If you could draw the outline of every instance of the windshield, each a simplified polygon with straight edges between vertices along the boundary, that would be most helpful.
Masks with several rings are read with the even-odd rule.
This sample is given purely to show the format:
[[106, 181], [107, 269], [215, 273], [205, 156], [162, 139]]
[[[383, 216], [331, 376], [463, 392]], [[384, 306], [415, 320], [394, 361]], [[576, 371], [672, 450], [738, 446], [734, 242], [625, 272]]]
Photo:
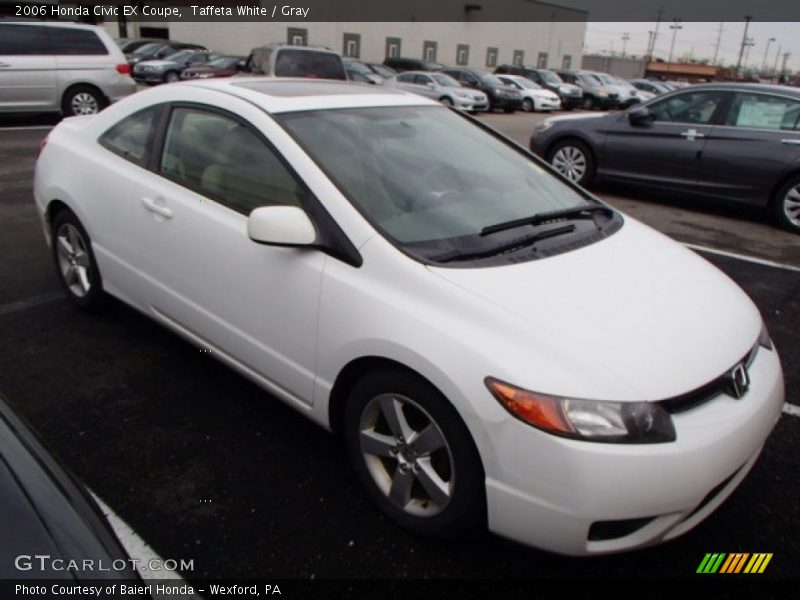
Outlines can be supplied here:
[[308, 77], [346, 80], [347, 78], [341, 58], [337, 54], [330, 52], [321, 52], [309, 50], [300, 50], [289, 48], [282, 48], [279, 52], [275, 65], [274, 74], [279, 77]]
[[616, 79], [608, 74], [602, 73], [596, 73], [592, 74], [603, 83], [607, 85], [616, 85], [617, 83]]
[[564, 82], [555, 72], [547, 70], [540, 70], [539, 73], [543, 80], [549, 83], [554, 84], [563, 84]]
[[456, 80], [448, 75], [441, 73], [430, 73], [429, 76], [441, 86], [460, 87], [460, 83]]
[[541, 86], [530, 80], [524, 77], [519, 76], [521, 77], [511, 80], [512, 81], [521, 87], [525, 89], [532, 89], [536, 90], [541, 89]]
[[163, 45], [159, 43], [149, 43], [140, 47], [134, 51], [134, 54], [138, 54], [140, 55], [145, 54], [149, 54], [154, 52]]
[[390, 78], [396, 74], [395, 70], [385, 66], [376, 64], [371, 64], [369, 67], [379, 75], [385, 78]]
[[479, 72], [475, 72], [476, 75], [484, 85], [493, 87], [506, 85], [500, 79], [493, 75]]
[[186, 50], [182, 50], [184, 51], [179, 51], [171, 54], [166, 57], [165, 60], [177, 62], [183, 61], [191, 57], [191, 56], [197, 52]]
[[586, 198], [560, 181], [518, 150], [446, 108], [426, 106], [422, 107], [387, 107], [308, 111], [277, 115], [282, 124], [301, 144], [359, 209], [391, 239], [411, 252], [428, 258], [442, 252], [494, 245], [504, 236], [519, 237], [520, 231], [505, 232], [501, 235], [482, 237], [479, 232], [485, 227], [538, 214], [587, 204]]
[[238, 61], [244, 60], [236, 57], [222, 57], [208, 62], [208, 66], [213, 68], [226, 69], [233, 68]]

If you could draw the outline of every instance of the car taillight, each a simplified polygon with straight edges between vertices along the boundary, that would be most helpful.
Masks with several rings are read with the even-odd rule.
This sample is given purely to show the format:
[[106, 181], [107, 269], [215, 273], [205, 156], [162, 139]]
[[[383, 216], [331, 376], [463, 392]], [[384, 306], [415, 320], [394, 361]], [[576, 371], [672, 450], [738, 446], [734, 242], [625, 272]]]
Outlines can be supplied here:
[[116, 65], [116, 69], [118, 73], [125, 75], [126, 74], [130, 74], [131, 72], [131, 68], [129, 64], [127, 63], [121, 63]]
[[40, 144], [39, 150], [37, 156], [37, 160], [39, 156], [40, 156], [44, 149], [47, 143], [49, 135], [44, 137]]

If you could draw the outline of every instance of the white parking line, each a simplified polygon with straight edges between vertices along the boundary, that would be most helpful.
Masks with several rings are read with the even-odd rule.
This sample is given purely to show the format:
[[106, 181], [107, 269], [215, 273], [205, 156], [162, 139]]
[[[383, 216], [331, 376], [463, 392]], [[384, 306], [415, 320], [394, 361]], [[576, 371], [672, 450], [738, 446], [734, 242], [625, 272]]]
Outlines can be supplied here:
[[[158, 571], [147, 570], [146, 565], [154, 560], [163, 565], [164, 561], [131, 527], [93, 492], [89, 490], [92, 496], [97, 503], [130, 558], [137, 560], [137, 570], [142, 578], [147, 582], [154, 580], [171, 580], [183, 583], [183, 579], [178, 572], [164, 568]], [[202, 600], [201, 596], [180, 594], [167, 596], [172, 600]], [[161, 600], [168, 597], [153, 593], [154, 598]]]
[[800, 406], [799, 406], [786, 402], [783, 407], [783, 411], [785, 414], [797, 417], [800, 417]]
[[34, 130], [39, 130], [52, 129], [55, 125], [42, 125], [38, 126], [24, 126], [4, 127], [0, 126], [0, 132], [11, 131]]
[[753, 263], [795, 272], [800, 272], [800, 267], [777, 262], [746, 255], [736, 253], [698, 245], [689, 243], [683, 243], [687, 247], [699, 251], [718, 255]]

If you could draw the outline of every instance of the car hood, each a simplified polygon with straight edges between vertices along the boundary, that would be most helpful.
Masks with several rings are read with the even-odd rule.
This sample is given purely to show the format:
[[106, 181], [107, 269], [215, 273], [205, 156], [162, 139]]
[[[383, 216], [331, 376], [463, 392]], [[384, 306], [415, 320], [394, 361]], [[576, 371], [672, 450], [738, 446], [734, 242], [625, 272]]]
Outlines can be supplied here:
[[487, 268], [452, 268], [428, 267], [432, 272], [493, 306], [486, 314], [486, 325], [506, 336], [506, 343], [488, 347], [509, 349], [502, 363], [517, 365], [509, 375], [517, 385], [527, 385], [540, 392], [619, 401], [654, 401], [674, 397], [701, 387], [726, 372], [746, 355], [758, 338], [762, 319], [749, 297], [724, 274], [695, 253], [626, 216], [623, 227], [607, 239], [563, 254], [523, 263]]
[[525, 93], [529, 94], [532, 96], [545, 99], [555, 100], [559, 98], [557, 94], [549, 90], [541, 89], [529, 89], [531, 88], [525, 90]]
[[572, 84], [566, 83], [558, 84], [559, 91], [563, 93], [575, 93], [583, 91], [579, 86]]
[[598, 119], [607, 118], [614, 113], [598, 113], [586, 112], [582, 113], [556, 116], [547, 119], [546, 122], [551, 123], [560, 123], [570, 121], [577, 121], [589, 119]]

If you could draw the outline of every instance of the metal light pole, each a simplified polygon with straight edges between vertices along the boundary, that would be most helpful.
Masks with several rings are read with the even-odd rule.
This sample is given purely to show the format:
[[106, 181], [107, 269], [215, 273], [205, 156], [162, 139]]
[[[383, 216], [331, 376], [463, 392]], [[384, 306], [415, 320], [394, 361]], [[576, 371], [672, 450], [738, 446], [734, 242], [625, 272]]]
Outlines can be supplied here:
[[621, 39], [623, 40], [622, 57], [623, 58], [625, 58], [626, 54], [626, 49], [627, 43], [630, 39], [630, 33], [626, 32], [622, 35]]
[[778, 76], [777, 75], [777, 67], [778, 61], [782, 51], [782, 47], [779, 43], [775, 58], [772, 71], [772, 77], [777, 81]]
[[745, 45], [746, 49], [743, 64], [743, 71], [746, 72], [748, 67], [750, 50], [755, 44], [754, 39], [752, 38], [747, 38]]
[[749, 15], [744, 15], [745, 22], [745, 26], [744, 31], [737, 62], [735, 73], [735, 80], [740, 80], [740, 71], [742, 59], [744, 53], [745, 45], [750, 22], [753, 17]]
[[672, 38], [669, 55], [667, 69], [671, 70], [672, 59], [673, 55], [676, 38], [678, 30], [682, 29], [682, 25], [679, 24], [681, 20], [680, 18], [673, 19], [673, 24], [669, 26], [673, 31]]
[[773, 37], [768, 39], [766, 46], [762, 63], [761, 70], [763, 73], [766, 69], [766, 67], [768, 52], [771, 43], [776, 41], [776, 38]]

